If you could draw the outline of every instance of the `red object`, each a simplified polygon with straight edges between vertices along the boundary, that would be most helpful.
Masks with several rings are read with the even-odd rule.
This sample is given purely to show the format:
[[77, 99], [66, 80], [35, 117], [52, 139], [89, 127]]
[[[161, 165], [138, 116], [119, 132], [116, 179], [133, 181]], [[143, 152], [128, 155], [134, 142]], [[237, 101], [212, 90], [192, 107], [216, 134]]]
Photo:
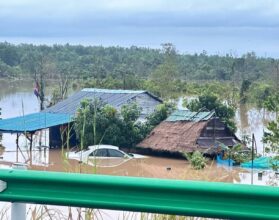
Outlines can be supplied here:
[[36, 80], [35, 84], [34, 91], [35, 96], [38, 97], [40, 96], [39, 91], [39, 84]]

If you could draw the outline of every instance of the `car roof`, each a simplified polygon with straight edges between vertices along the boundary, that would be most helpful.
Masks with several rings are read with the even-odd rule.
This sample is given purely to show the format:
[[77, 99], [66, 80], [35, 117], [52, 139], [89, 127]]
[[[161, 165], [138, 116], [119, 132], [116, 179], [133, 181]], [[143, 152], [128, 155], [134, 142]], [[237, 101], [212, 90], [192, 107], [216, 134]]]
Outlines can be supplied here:
[[119, 147], [111, 145], [95, 145], [87, 147], [91, 150], [96, 149], [112, 149], [119, 150]]

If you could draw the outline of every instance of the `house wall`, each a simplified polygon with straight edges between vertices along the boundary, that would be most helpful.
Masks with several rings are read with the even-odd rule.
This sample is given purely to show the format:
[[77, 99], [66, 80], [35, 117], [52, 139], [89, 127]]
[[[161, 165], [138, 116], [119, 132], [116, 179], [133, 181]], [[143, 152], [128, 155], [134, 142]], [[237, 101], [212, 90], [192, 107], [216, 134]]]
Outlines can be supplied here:
[[201, 133], [199, 138], [197, 140], [198, 145], [205, 148], [214, 146], [220, 142], [226, 145], [227, 146], [232, 146], [239, 142], [235, 137], [235, 136], [222, 121], [218, 118], [212, 118], [203, 129]]

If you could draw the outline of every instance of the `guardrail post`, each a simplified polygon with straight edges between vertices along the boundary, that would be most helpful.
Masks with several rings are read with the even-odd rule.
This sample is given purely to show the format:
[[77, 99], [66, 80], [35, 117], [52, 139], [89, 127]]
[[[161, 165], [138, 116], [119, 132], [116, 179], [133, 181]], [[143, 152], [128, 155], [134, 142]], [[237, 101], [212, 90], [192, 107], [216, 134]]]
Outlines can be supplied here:
[[[11, 220], [26, 220], [26, 203], [21, 203], [13, 202], [11, 205]], [[12, 166], [13, 169], [22, 170], [27, 170], [27, 166], [26, 164], [18, 163], [14, 163]]]

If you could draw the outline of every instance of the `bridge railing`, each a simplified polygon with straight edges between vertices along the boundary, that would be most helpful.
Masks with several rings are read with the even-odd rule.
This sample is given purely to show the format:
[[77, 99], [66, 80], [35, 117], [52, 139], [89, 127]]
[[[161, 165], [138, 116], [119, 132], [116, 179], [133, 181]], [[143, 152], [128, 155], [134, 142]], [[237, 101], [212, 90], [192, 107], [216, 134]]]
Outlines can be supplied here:
[[0, 201], [56, 205], [94, 208], [131, 211], [168, 214], [232, 219], [279, 219], [279, 188], [275, 187], [244, 185], [221, 183], [191, 181], [158, 179], [111, 176], [83, 174], [52, 172], [13, 170], [0, 170], [0, 179], [2, 181], [2, 189], [0, 193]]

